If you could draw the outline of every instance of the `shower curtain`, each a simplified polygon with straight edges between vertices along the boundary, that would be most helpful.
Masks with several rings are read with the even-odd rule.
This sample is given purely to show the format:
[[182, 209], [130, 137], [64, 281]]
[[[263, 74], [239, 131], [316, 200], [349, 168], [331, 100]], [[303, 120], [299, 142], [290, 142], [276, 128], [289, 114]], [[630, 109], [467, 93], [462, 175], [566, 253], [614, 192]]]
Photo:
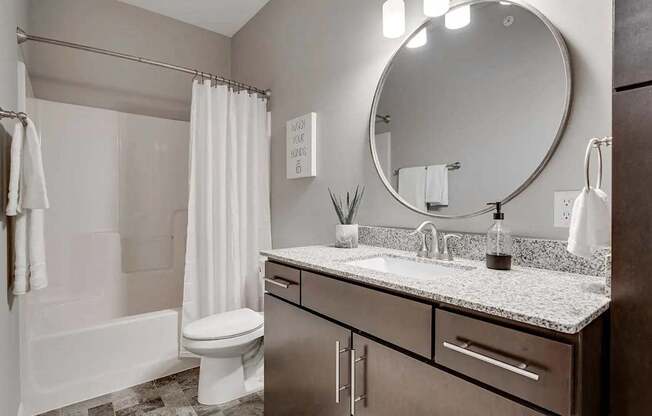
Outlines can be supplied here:
[[245, 307], [261, 311], [263, 287], [259, 271], [259, 250], [271, 246], [269, 179], [270, 140], [268, 132], [268, 116], [265, 99], [243, 92], [235, 92], [225, 86], [212, 87], [209, 82], [194, 81], [192, 90], [188, 219], [183, 301], [182, 325], [210, 315]]

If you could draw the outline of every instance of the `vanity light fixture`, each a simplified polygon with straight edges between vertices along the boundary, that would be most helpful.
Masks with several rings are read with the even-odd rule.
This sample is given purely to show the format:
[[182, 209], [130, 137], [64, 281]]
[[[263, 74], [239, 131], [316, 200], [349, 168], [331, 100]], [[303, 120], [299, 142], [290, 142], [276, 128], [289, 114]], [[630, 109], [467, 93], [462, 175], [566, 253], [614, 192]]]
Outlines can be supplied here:
[[423, 5], [423, 10], [425, 15], [429, 17], [437, 17], [441, 16], [445, 14], [449, 11], [450, 7], [450, 0], [424, 0]]
[[445, 27], [453, 30], [462, 28], [470, 24], [471, 17], [470, 10], [470, 5], [464, 5], [453, 9], [446, 13], [445, 18]]
[[408, 42], [406, 46], [409, 48], [418, 48], [423, 46], [426, 45], [427, 41], [428, 41], [427, 34], [427, 29], [423, 28]]
[[403, 0], [386, 0], [383, 4], [382, 14], [383, 16], [383, 33], [384, 37], [392, 39], [401, 37], [405, 32], [405, 5]]

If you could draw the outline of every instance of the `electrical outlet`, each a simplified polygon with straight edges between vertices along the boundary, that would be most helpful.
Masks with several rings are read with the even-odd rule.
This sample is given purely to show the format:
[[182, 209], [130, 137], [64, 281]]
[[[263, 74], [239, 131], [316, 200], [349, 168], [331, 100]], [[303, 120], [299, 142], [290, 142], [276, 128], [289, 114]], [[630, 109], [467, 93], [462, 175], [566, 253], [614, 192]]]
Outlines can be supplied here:
[[556, 191], [554, 194], [554, 226], [561, 228], [569, 228], [573, 205], [575, 200], [581, 191], [577, 190], [571, 191]]

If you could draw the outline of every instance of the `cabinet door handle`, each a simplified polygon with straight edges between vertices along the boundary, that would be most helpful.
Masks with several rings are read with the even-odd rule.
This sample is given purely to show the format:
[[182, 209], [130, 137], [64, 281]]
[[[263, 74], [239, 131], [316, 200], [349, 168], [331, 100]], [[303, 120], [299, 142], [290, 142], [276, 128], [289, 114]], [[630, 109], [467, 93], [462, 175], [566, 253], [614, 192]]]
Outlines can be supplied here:
[[340, 392], [349, 388], [350, 385], [340, 386], [340, 355], [351, 350], [348, 348], [341, 348], [340, 341], [336, 341], [335, 350], [335, 401], [338, 405], [340, 402]]
[[363, 394], [357, 397], [356, 396], [355, 387], [356, 389], [356, 364], [366, 359], [365, 355], [356, 359], [356, 352], [354, 348], [352, 348], [350, 357], [351, 375], [351, 385], [350, 383], [351, 392], [350, 399], [351, 415], [355, 416], [355, 407], [357, 402], [366, 399], [366, 394]]
[[444, 347], [464, 355], [498, 367], [538, 382], [540, 376], [537, 374], [524, 369], [528, 367], [526, 363], [521, 363], [517, 366], [512, 365], [476, 352], [469, 350], [471, 343], [466, 343], [461, 346], [446, 342], [442, 342]]
[[264, 281], [266, 282], [277, 286], [286, 289], [288, 289], [293, 283], [277, 277], [271, 278], [264, 277]]

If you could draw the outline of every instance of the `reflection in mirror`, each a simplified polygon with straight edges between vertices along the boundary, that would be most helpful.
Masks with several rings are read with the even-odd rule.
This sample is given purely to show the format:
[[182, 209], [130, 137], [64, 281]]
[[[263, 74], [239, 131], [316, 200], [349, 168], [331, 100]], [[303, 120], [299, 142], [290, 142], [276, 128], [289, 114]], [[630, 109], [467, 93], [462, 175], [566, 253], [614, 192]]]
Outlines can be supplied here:
[[378, 169], [392, 193], [413, 209], [437, 216], [465, 216], [484, 211], [486, 202], [505, 201], [537, 174], [554, 151], [567, 116], [570, 92], [569, 66], [563, 40], [549, 24], [531, 10], [516, 4], [505, 5], [495, 1], [473, 2], [471, 9], [471, 23], [454, 31], [445, 27], [443, 18], [433, 19], [424, 26], [427, 33], [425, 44], [407, 42], [396, 54], [386, 71], [375, 98], [371, 141]]

